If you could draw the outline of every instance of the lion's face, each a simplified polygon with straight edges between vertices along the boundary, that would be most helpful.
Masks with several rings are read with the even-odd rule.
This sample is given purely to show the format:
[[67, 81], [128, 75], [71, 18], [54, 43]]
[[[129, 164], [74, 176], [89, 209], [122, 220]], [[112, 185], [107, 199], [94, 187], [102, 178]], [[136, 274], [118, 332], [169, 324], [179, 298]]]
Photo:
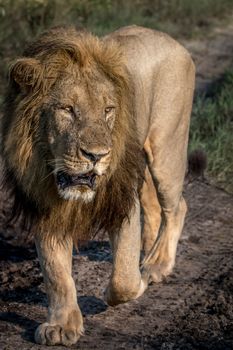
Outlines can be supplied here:
[[134, 105], [133, 86], [120, 45], [116, 41], [106, 42], [84, 32], [77, 33], [74, 29], [55, 28], [41, 36], [25, 50], [24, 57], [19, 58], [11, 65], [9, 73], [9, 84], [2, 121], [1, 136], [1, 152], [5, 165], [5, 181], [10, 185], [15, 196], [13, 212], [16, 217], [29, 218], [29, 223], [36, 223], [38, 231], [59, 235], [72, 234], [75, 240], [101, 230], [105, 232], [117, 232], [128, 215], [135, 202], [136, 191], [142, 178], [144, 161], [137, 133]]
[[91, 201], [94, 197], [96, 191], [102, 180], [107, 176], [109, 166], [111, 162], [112, 140], [112, 132], [117, 111], [117, 100], [115, 96], [114, 87], [104, 76], [99, 75], [94, 78], [88, 79], [74, 79], [74, 77], [64, 77], [57, 82], [53, 88], [44, 106], [41, 121], [43, 125], [42, 129], [44, 133], [45, 141], [49, 146], [49, 153], [52, 159], [46, 159], [49, 167], [54, 175], [57, 188], [60, 197], [69, 200], [74, 200], [81, 199], [87, 202]]

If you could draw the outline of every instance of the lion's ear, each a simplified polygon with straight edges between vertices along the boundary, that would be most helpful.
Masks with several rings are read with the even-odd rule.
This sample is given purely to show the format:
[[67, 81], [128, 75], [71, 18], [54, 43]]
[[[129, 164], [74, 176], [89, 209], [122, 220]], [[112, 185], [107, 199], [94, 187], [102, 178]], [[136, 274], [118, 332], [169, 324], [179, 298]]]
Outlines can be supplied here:
[[43, 68], [41, 62], [33, 58], [21, 58], [19, 59], [18, 59], [11, 65], [10, 70], [10, 79], [16, 83], [23, 89], [28, 89], [33, 88], [40, 85], [41, 82], [43, 78], [42, 79], [43, 73]]

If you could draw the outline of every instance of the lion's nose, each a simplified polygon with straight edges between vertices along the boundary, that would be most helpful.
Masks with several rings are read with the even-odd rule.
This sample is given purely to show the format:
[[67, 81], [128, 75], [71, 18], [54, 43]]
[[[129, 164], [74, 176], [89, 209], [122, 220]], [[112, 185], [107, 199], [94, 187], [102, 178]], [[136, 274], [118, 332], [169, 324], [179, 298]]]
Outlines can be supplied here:
[[90, 160], [94, 163], [98, 162], [102, 157], [103, 159], [103, 157], [108, 155], [110, 151], [104, 151], [96, 153], [88, 151], [82, 148], [80, 150], [82, 155], [86, 158]]

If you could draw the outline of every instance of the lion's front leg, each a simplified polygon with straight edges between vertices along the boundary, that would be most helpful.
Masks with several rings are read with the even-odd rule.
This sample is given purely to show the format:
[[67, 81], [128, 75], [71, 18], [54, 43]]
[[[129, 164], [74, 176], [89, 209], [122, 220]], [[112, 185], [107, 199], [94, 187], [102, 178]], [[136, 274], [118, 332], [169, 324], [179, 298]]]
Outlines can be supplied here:
[[83, 324], [82, 315], [78, 305], [74, 281], [71, 275], [72, 263], [72, 249], [73, 245], [71, 239], [67, 239], [62, 242], [58, 242], [55, 238], [48, 240], [43, 239], [43, 237], [36, 237], [36, 244], [38, 255], [44, 278], [49, 304], [47, 321], [39, 326], [35, 333], [35, 339], [37, 343], [45, 345], [53, 345], [60, 344], [68, 346], [76, 343], [83, 331]]
[[140, 213], [140, 206], [137, 198], [135, 205], [130, 214], [129, 219], [125, 221], [119, 233], [115, 235], [110, 233], [110, 239], [113, 252], [113, 266], [109, 284], [105, 296], [109, 305], [114, 305], [128, 301], [136, 298], [143, 294], [143, 293], [147, 287], [147, 281], [142, 281], [139, 265], [140, 256], [141, 238]]

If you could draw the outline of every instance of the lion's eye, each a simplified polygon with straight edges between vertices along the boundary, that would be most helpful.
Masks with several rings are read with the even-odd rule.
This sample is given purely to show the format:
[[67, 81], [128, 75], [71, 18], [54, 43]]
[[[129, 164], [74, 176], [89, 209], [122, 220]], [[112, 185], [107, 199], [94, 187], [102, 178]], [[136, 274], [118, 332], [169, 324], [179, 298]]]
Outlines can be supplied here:
[[62, 109], [68, 112], [68, 113], [73, 114], [73, 107], [71, 106], [62, 106], [61, 109]]
[[105, 113], [108, 114], [114, 110], [116, 108], [114, 106], [110, 106], [105, 108]]
[[115, 119], [115, 112], [114, 114], [115, 107], [113, 106], [109, 106], [105, 108], [105, 118], [108, 125], [111, 130], [112, 130], [114, 125]]

